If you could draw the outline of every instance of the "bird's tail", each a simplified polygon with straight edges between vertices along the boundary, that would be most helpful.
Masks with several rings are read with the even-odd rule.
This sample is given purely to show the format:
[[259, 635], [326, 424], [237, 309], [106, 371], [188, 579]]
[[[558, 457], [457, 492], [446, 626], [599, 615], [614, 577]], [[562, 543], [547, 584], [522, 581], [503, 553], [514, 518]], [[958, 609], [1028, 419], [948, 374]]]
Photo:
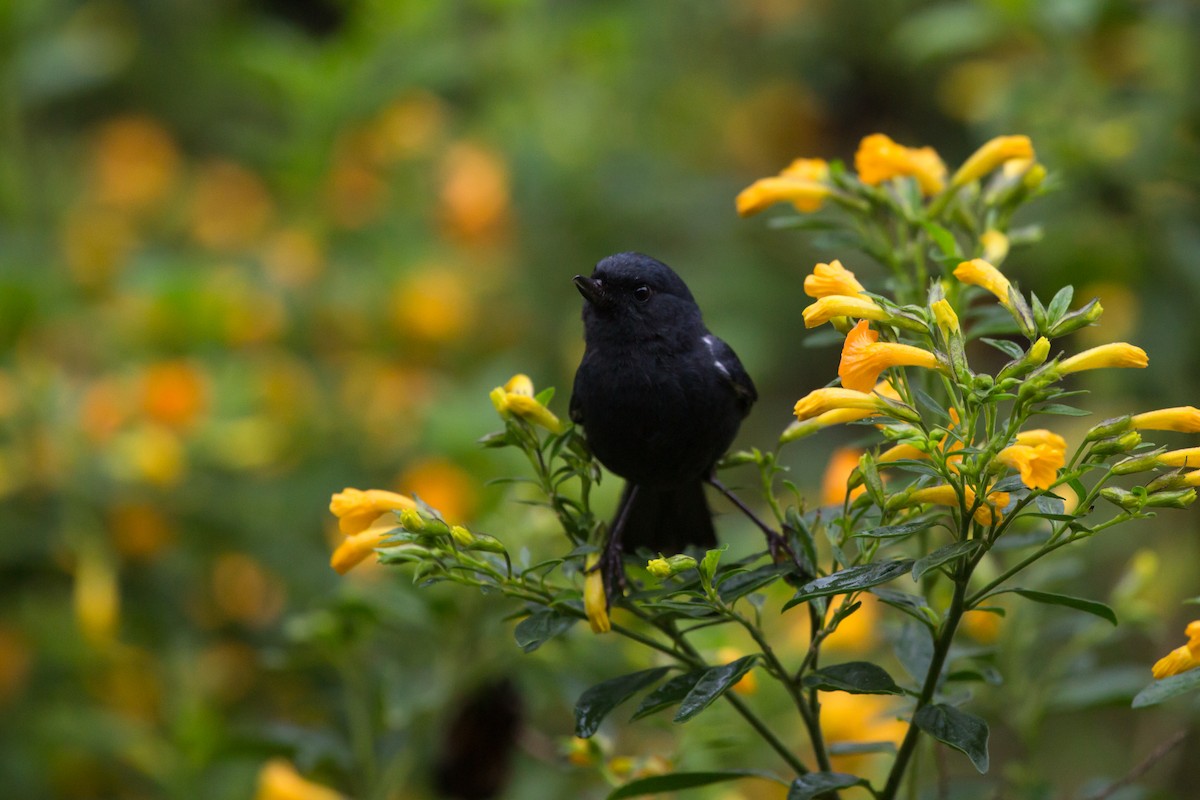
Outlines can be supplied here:
[[[711, 514], [701, 481], [669, 489], [654, 489], [641, 485], [632, 499], [621, 536], [622, 551], [630, 554], [640, 547], [669, 555], [682, 552], [689, 545], [710, 549], [716, 547], [717, 542]], [[630, 484], [626, 483], [619, 508], [630, 502]]]

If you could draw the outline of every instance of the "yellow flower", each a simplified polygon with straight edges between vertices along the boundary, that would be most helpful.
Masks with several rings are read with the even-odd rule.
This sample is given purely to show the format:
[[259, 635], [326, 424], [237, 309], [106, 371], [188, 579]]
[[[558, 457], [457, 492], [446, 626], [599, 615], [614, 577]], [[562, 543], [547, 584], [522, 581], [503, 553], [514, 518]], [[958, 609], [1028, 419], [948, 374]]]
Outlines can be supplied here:
[[944, 298], [932, 304], [931, 308], [936, 324], [948, 340], [951, 335], [960, 331], [960, 323], [958, 318], [950, 303]]
[[863, 392], [869, 391], [877, 382], [883, 370], [897, 366], [916, 366], [936, 370], [939, 365], [933, 353], [910, 345], [878, 341], [878, 333], [870, 329], [868, 320], [862, 320], [846, 335], [838, 371], [843, 387]]
[[[852, 473], [858, 466], [863, 451], [857, 448], [845, 447], [835, 449], [826, 467], [822, 481], [822, 505], [841, 505], [847, 498], [848, 482]], [[849, 499], [853, 500], [867, 490], [865, 485], [860, 485], [849, 491]]]
[[876, 185], [895, 177], [910, 176], [916, 179], [923, 194], [928, 197], [943, 190], [946, 168], [936, 151], [929, 147], [910, 148], [899, 145], [884, 134], [872, 134], [862, 140], [855, 156], [855, 167], [861, 181], [869, 185]]
[[1033, 159], [1035, 155], [1029, 136], [1016, 135], [995, 137], [983, 145], [962, 164], [951, 179], [951, 185], [957, 187], [986, 175], [1008, 161]]
[[604, 577], [601, 569], [596, 567], [600, 557], [596, 554], [587, 556], [585, 570], [584, 603], [585, 612], [590, 626], [594, 634], [606, 633], [611, 630], [611, 623], [608, 613], [608, 606], [604, 583]]
[[75, 571], [74, 594], [74, 611], [78, 626], [86, 639], [93, 644], [105, 644], [113, 640], [119, 623], [120, 597], [117, 573], [112, 562], [95, 548], [88, 548], [80, 554]]
[[1157, 463], [1162, 466], [1175, 467], [1200, 467], [1200, 447], [1192, 447], [1188, 448], [1170, 451], [1161, 454], [1156, 457]]
[[1152, 669], [1153, 677], [1159, 679], [1175, 675], [1194, 668], [1200, 665], [1200, 619], [1189, 623], [1184, 631], [1189, 638], [1187, 644], [1176, 649], [1155, 663]]
[[304, 779], [287, 760], [276, 758], [265, 763], [259, 772], [258, 785], [254, 800], [345, 800], [343, 795], [327, 787]]
[[997, 461], [1019, 471], [1023, 484], [1030, 488], [1048, 490], [1057, 479], [1058, 471], [1065, 463], [1065, 440], [1060, 436], [1044, 429], [1021, 432], [1016, 438], [1018, 443], [1001, 450], [997, 456]]
[[1148, 357], [1144, 350], [1139, 347], [1123, 342], [1117, 342], [1098, 346], [1077, 354], [1061, 362], [1057, 369], [1059, 374], [1064, 375], [1086, 370], [1102, 368], [1145, 368], [1148, 364]]
[[871, 299], [859, 296], [829, 295], [820, 298], [805, 308], [802, 312], [806, 328], [817, 327], [835, 317], [842, 316], [879, 321], [889, 320], [889, 314]]
[[781, 443], [789, 442], [810, 435], [830, 426], [859, 420], [875, 415], [877, 411], [852, 408], [838, 408], [818, 415], [810, 419], [793, 421], [781, 436]]
[[561, 433], [565, 428], [560, 420], [547, 408], [534, 398], [532, 381], [526, 375], [518, 374], [509, 380], [504, 387], [496, 387], [489, 395], [498, 412], [504, 417], [517, 416], [533, 424], [539, 425], [555, 434]]
[[899, 460], [920, 460], [928, 458], [929, 454], [910, 444], [902, 443], [896, 445], [881, 453], [876, 458], [876, 463], [881, 465], [890, 463]]
[[[929, 503], [955, 507], [959, 506], [959, 496], [954, 487], [947, 485], [937, 485], [916, 490], [908, 498], [908, 504]], [[1010, 497], [1007, 492], [994, 492], [987, 495], [986, 501], [980, 504], [974, 512], [974, 519], [980, 524], [989, 526], [999, 523], [1002, 518], [1000, 510], [1008, 504]], [[963, 496], [966, 507], [970, 508], [976, 504], [976, 493], [969, 487], [963, 487]]]
[[1131, 420], [1133, 428], [1141, 430], [1160, 430], [1190, 433], [1200, 433], [1200, 410], [1192, 406], [1186, 406], [1155, 410], [1134, 415]]
[[864, 291], [864, 287], [856, 280], [854, 273], [846, 269], [838, 259], [828, 263], [818, 263], [811, 274], [805, 277], [803, 285], [806, 294], [817, 299], [833, 295], [854, 296]]
[[994, 229], [987, 229], [980, 237], [980, 242], [983, 246], [983, 259], [993, 264], [1002, 262], [1008, 254], [1010, 245], [1008, 237], [1001, 231]]
[[364, 491], [346, 487], [342, 492], [332, 495], [329, 509], [339, 520], [339, 530], [348, 536], [362, 532], [380, 517], [392, 511], [417, 508], [416, 504], [411, 498], [392, 492], [374, 489]]
[[823, 159], [797, 159], [777, 176], [760, 179], [739, 193], [736, 200], [737, 209], [740, 216], [748, 216], [759, 212], [774, 203], [786, 201], [791, 202], [798, 211], [807, 213], [817, 211], [831, 192], [831, 187], [824, 182], [828, 175], [828, 165]]
[[874, 394], [842, 388], [833, 387], [814, 390], [795, 404], [794, 413], [799, 420], [806, 420], [836, 409], [857, 409], [880, 414], [891, 414], [891, 409], [884, 400]]
[[337, 573], [344, 575], [374, 553], [384, 536], [399, 526], [390, 513], [378, 518], [371, 526], [361, 532], [346, 536], [337, 546], [331, 556], [330, 565]]
[[996, 296], [1003, 305], [1008, 306], [1010, 283], [1006, 277], [991, 264], [979, 258], [961, 262], [954, 271], [953, 275], [962, 282], [967, 284], [981, 286]]

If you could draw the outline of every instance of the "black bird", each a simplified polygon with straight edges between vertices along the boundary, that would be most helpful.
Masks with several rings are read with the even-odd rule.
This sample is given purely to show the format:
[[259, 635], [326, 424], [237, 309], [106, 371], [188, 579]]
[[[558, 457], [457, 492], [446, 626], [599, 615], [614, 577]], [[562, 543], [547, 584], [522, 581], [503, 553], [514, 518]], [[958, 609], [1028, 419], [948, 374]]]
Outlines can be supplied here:
[[621, 551], [643, 547], [668, 554], [682, 552], [687, 545], [714, 548], [716, 539], [703, 484], [708, 481], [725, 491], [713, 478], [715, 464], [730, 445], [757, 396], [756, 387], [730, 346], [707, 330], [696, 302], [683, 280], [664, 263], [640, 253], [622, 253], [600, 260], [590, 278], [578, 275], [573, 280], [584, 299], [583, 315], [586, 349], [576, 374], [570, 406], [571, 419], [584, 427], [589, 445], [599, 462], [627, 481], [602, 559], [611, 598], [614, 582], [622, 582]]

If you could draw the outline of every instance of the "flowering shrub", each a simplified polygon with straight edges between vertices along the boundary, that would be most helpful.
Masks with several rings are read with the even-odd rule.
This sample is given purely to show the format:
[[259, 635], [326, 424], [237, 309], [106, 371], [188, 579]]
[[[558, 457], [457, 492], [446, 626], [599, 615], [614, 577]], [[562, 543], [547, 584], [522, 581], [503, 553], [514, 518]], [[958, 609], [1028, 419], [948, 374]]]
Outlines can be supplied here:
[[[627, 596], [606, 598], [600, 572], [592, 568], [607, 531], [590, 498], [601, 474], [582, 432], [551, 413], [552, 389], [535, 394], [531, 380], [521, 374], [491, 394], [505, 428], [483, 439], [485, 446], [516, 448], [527, 457], [539, 500], [555, 514], [565, 538], [558, 552], [514, 560], [503, 539], [468, 529], [416, 498], [347, 489], [330, 505], [347, 537], [332, 562], [342, 572], [373, 552], [386, 564], [411, 564], [417, 581], [458, 583], [499, 592], [523, 605], [515, 639], [528, 652], [586, 620], [594, 632], [624, 636], [654, 654], [655, 666], [605, 681], [585, 691], [576, 704], [576, 737], [587, 740], [618, 705], [644, 691], [633, 719], [672, 709], [676, 723], [693, 719], [718, 700], [730, 704], [791, 774], [754, 774], [786, 784], [789, 799], [831, 796], [855, 786], [886, 800], [897, 796], [923, 735], [960, 751], [981, 774], [989, 770], [989, 723], [974, 711], [962, 685], [982, 677], [972, 652], [953, 648], [961, 629], [1001, 617], [1016, 599], [1069, 608], [1116, 623], [1115, 611], [1099, 601], [1013, 583], [1027, 568], [1051, 554], [1116, 526], [1195, 503], [1200, 448], [1169, 450], [1147, 440], [1156, 431], [1200, 433], [1200, 411], [1191, 407], [1161, 409], [1104, 420], [1072, 440], [1055, 430], [1055, 421], [1088, 414], [1070, 376], [1089, 370], [1148, 367], [1147, 353], [1131, 343], [1113, 342], [1074, 353], [1066, 336], [1101, 321], [1103, 310], [1096, 299], [1077, 304], [1070, 286], [1047, 301], [1021, 291], [1001, 269], [1011, 249], [1036, 241], [1037, 229], [1011, 227], [1014, 213], [1043, 190], [1046, 174], [1026, 136], [1004, 136], [987, 143], [952, 173], [931, 148], [907, 148], [878, 133], [862, 140], [852, 173], [840, 164], [805, 158], [743, 190], [736, 203], [743, 216], [786, 202], [799, 212], [781, 224], [839, 230], [847, 264], [860, 252], [887, 269], [888, 280], [871, 290], [840, 259], [817, 265], [803, 282], [806, 327], [831, 326], [843, 343], [837, 378], [795, 402], [793, 421], [773, 448], [733, 453], [723, 465], [756, 468], [773, 524], [785, 537], [791, 551], [727, 560], [723, 548], [695, 554], [647, 554]], [[833, 426], [859, 425], [872, 443], [840, 473], [831, 503], [810, 504], [785, 478], [779, 454]], [[829, 662], [824, 658], [834, 634], [878, 606], [887, 609], [908, 676], [895, 675], [872, 660]], [[833, 734], [842, 693], [890, 698], [881, 715], [900, 719], [875, 741], [839, 747]], [[747, 699], [759, 674], [779, 683], [809, 741], [802, 751], [788, 745]], [[744, 778], [746, 771], [654, 772], [625, 781], [610, 797], [627, 797]], [[1193, 640], [1156, 665], [1154, 683], [1138, 698], [1141, 705], [1196, 686]], [[778, 612], [807, 618], [807, 642], [793, 660], [769, 634], [764, 615]], [[756, 646], [752, 652], [720, 652], [710, 659], [696, 641], [701, 629], [740, 628]], [[834, 757], [887, 754], [886, 768], [875, 775], [835, 767]], [[997, 350], [1005, 360], [994, 372], [980, 369], [982, 346]], [[773, 586], [791, 587], [777, 610], [766, 607]], [[1138, 485], [1113, 485], [1125, 475]]]

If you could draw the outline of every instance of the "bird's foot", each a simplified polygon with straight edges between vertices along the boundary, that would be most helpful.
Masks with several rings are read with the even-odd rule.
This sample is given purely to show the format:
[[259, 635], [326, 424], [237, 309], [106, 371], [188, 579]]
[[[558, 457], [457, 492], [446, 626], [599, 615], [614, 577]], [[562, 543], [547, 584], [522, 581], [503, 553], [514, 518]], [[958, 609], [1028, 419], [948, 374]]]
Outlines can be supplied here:
[[624, 568], [622, 551], [619, 540], [610, 538], [606, 543], [597, 562], [591, 569], [601, 571], [605, 590], [606, 608], [611, 608], [614, 597], [619, 597], [623, 595], [627, 587], [627, 580]]

